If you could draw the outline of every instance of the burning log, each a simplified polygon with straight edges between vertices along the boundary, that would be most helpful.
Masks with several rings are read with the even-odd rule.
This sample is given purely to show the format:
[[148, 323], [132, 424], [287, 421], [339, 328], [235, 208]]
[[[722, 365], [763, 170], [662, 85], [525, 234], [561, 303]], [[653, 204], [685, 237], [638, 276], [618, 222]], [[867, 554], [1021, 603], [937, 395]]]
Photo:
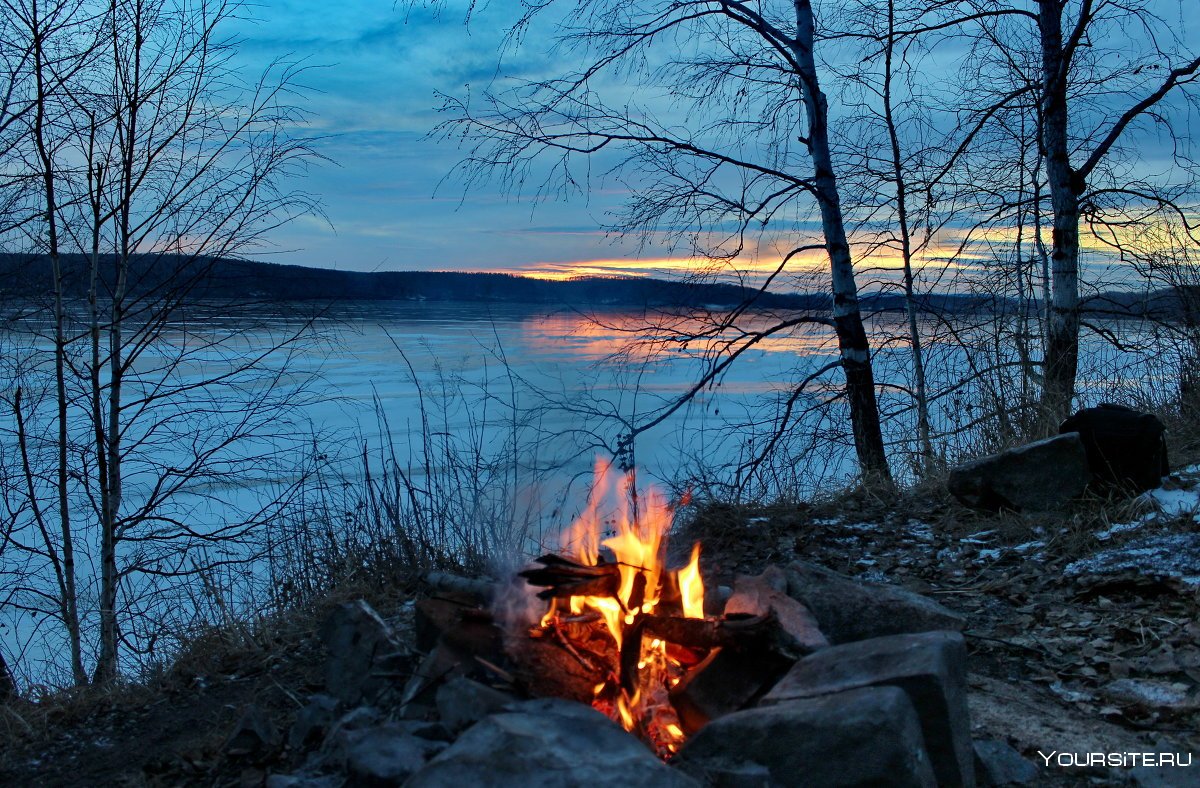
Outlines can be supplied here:
[[601, 563], [589, 566], [549, 553], [535, 560], [542, 568], [524, 570], [518, 574], [531, 585], [543, 587], [542, 591], [538, 592], [538, 597], [544, 600], [587, 596], [607, 598], [617, 598], [621, 580], [619, 566], [614, 563]]
[[712, 720], [751, 706], [775, 684], [793, 664], [792, 660], [765, 646], [714, 650], [701, 664], [690, 670], [678, 684], [671, 689], [670, 698], [685, 732], [692, 735]]
[[727, 618], [723, 620], [702, 619], [642, 614], [626, 632], [620, 652], [620, 685], [628, 692], [633, 692], [637, 682], [638, 665], [645, 637], [650, 636], [674, 645], [702, 652], [723, 648], [742, 649], [760, 649], [777, 634], [778, 624], [770, 610], [765, 615]]
[[608, 673], [601, 666], [613, 660], [611, 644], [609, 655], [597, 652], [601, 644], [590, 641], [586, 644], [574, 643], [572, 647], [576, 653], [572, 654], [554, 637], [531, 638], [523, 634], [510, 637], [506, 645], [517, 687], [532, 697], [557, 697], [589, 704], [594, 700], [596, 684], [608, 678]]

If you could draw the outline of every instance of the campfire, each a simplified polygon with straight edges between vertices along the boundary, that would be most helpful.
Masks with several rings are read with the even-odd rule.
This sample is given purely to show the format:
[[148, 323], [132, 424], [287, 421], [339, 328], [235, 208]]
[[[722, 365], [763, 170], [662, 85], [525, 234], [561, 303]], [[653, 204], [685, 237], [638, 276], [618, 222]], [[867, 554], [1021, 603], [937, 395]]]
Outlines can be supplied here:
[[[415, 643], [423, 657], [398, 698], [403, 720], [436, 720], [461, 738], [426, 767], [437, 772], [509, 758], [509, 770], [550, 759], [564, 769], [590, 760], [561, 745], [564, 737], [619, 737], [610, 747], [632, 747], [657, 768], [665, 768], [596, 714], [571, 702], [590, 705], [647, 744], [657, 756], [682, 771], [720, 782], [721, 775], [772, 774], [772, 781], [790, 782], [800, 762], [809, 785], [839, 783], [852, 764], [862, 784], [973, 785], [973, 766], [961, 618], [931, 600], [893, 586], [864, 583], [800, 560], [731, 578], [731, 587], [707, 594], [699, 572], [700, 545], [667, 551], [673, 510], [664, 496], [652, 490], [639, 491], [632, 474], [622, 475], [600, 462], [589, 505], [552, 552], [501, 582], [431, 572], [426, 579], [434, 593], [415, 604]], [[370, 680], [394, 673], [401, 651], [371, 658]], [[558, 715], [559, 722], [542, 728], [541, 715]], [[626, 751], [625, 765], [636, 770], [637, 757]]]
[[[596, 465], [596, 483], [588, 508], [562, 536], [561, 553], [542, 556], [535, 567], [520, 573], [529, 584], [543, 589], [538, 594], [550, 607], [529, 636], [554, 639], [597, 677], [592, 705], [652, 745], [661, 757], [673, 755], [686, 736], [670, 694], [715, 644], [716, 624], [704, 618], [704, 590], [699, 571], [700, 545], [694, 545], [688, 565], [674, 571], [665, 566], [672, 510], [665, 498], [654, 489], [638, 492], [633, 472], [618, 479], [610, 465], [601, 461]], [[616, 511], [606, 507], [615, 499]]]

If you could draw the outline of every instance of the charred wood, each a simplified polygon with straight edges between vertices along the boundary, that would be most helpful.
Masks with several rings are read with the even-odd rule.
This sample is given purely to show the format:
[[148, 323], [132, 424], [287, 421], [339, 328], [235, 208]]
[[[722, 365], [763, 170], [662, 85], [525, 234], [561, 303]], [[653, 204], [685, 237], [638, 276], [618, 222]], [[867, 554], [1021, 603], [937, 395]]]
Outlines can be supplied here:
[[574, 596], [591, 596], [616, 598], [620, 585], [619, 566], [614, 563], [603, 563], [593, 566], [584, 565], [550, 553], [535, 560], [541, 567], [524, 570], [518, 574], [530, 584], [544, 588], [537, 594], [540, 599], [568, 598]]

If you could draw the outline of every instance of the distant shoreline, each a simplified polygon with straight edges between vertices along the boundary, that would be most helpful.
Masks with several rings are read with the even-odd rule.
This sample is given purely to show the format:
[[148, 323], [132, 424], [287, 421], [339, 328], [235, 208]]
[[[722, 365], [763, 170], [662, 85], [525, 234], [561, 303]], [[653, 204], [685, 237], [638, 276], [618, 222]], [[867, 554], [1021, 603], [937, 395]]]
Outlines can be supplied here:
[[[468, 302], [602, 310], [688, 308], [720, 310], [736, 307], [751, 299], [755, 308], [824, 313], [832, 307], [829, 293], [760, 293], [753, 288], [729, 284], [626, 277], [590, 277], [562, 280], [549, 280], [504, 273], [437, 271], [354, 272], [235, 259], [194, 258], [175, 255], [144, 254], [133, 257], [130, 278], [133, 292], [154, 292], [178, 280], [188, 280], [191, 300], [250, 302], [319, 302], [342, 303], [391, 302]], [[1172, 290], [1142, 292], [1104, 292], [1085, 299], [1082, 310], [1087, 314], [1117, 317], [1155, 317], [1169, 319], [1181, 313], [1184, 298]], [[36, 301], [51, 294], [51, 271], [48, 256], [0, 253], [0, 300], [21, 299]], [[987, 294], [927, 293], [917, 297], [919, 311], [946, 314], [1012, 313], [1020, 307], [1016, 301]], [[64, 294], [69, 298], [86, 298], [88, 259], [79, 254], [62, 256]], [[905, 310], [902, 294], [873, 292], [860, 295], [860, 306], [866, 314]], [[112, 269], [111, 256], [101, 260], [101, 288], [107, 285], [103, 273]], [[1026, 309], [1037, 311], [1038, 302], [1026, 302]]]

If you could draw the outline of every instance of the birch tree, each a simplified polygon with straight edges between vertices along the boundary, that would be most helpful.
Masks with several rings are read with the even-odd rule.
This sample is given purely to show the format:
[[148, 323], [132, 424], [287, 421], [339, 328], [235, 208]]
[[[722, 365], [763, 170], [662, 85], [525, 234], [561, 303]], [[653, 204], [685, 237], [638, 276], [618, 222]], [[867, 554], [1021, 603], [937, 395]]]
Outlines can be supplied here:
[[[448, 97], [443, 110], [451, 116], [439, 130], [469, 145], [462, 166], [468, 185], [496, 175], [515, 192], [545, 198], [577, 190], [592, 166], [629, 187], [632, 197], [613, 229], [669, 242], [700, 259], [724, 264], [777, 244], [783, 247], [768, 284], [814, 249], [825, 255], [832, 301], [831, 316], [781, 322], [774, 330], [741, 332], [698, 385], [707, 385], [747, 347], [804, 322], [826, 322], [834, 328], [856, 456], [863, 478], [887, 482], [891, 476], [882, 435], [868, 338], [864, 327], [831, 140], [829, 101], [823, 91], [816, 12], [811, 2], [743, 2], [727, 0], [688, 0], [684, 2], [553, 2], [534, 3], [514, 29], [516, 39], [550, 15], [558, 21], [557, 53], [583, 66], [557, 76], [489, 89], [477, 98]], [[820, 238], [809, 245], [802, 239], [809, 211], [815, 212]], [[662, 414], [631, 430], [625, 441], [663, 419]], [[638, 94], [651, 92], [658, 101], [641, 101]]]
[[[296, 71], [272, 68], [258, 80], [241, 78], [230, 61], [235, 46], [221, 31], [241, 6], [221, 0], [119, 0], [75, 5], [88, 20], [80, 68], [65, 69], [66, 59], [39, 58], [37, 0], [27, 6], [33, 55], [27, 82], [37, 98], [27, 116], [22, 144], [40, 176], [27, 207], [45, 220], [12, 223], [5, 245], [27, 251], [33, 271], [48, 260], [55, 289], [51, 307], [54, 390], [22, 402], [20, 384], [10, 399], [27, 482], [9, 506], [17, 516], [12, 538], [29, 571], [8, 606], [59, 621], [71, 645], [72, 681], [85, 683], [84, 663], [93, 663], [90, 680], [106, 684], [118, 677], [124, 659], [160, 649], [194, 597], [218, 569], [252, 563], [262, 530], [302, 479], [289, 471], [277, 494], [225, 511], [221, 521], [210, 521], [205, 502], [222, 497], [218, 489], [272, 473], [301, 438], [291, 417], [304, 389], [285, 375], [305, 326], [270, 335], [248, 311], [219, 326], [222, 305], [195, 304], [195, 291], [224, 259], [251, 249], [277, 226], [316, 207], [308, 195], [285, 186], [313, 157], [308, 142], [293, 133], [303, 117], [291, 102]], [[34, 346], [9, 369], [31, 391], [42, 387], [44, 369]], [[48, 405], [54, 414], [53, 439], [43, 430]], [[89, 572], [69, 563], [83, 549]], [[74, 298], [65, 299], [63, 281], [70, 281]]]
[[[1050, 238], [1046, 255], [1049, 281], [1042, 377], [1042, 417], [1047, 428], [1053, 427], [1072, 410], [1079, 360], [1081, 271], [1086, 237], [1093, 226], [1110, 227], [1110, 220], [1143, 214], [1146, 206], [1166, 202], [1183, 207], [1195, 200], [1194, 156], [1186, 129], [1198, 107], [1197, 76], [1200, 66], [1195, 5], [1177, 0], [971, 0], [966, 3], [936, 4], [906, 32], [912, 35], [951, 30], [974, 40], [977, 47], [995, 52], [992, 63], [1009, 68], [1033, 88], [1037, 101], [1034, 115], [1041, 162], [1033, 190], [1037, 198], [1035, 220], [1048, 213]], [[981, 97], [980, 102], [996, 118], [1011, 100], [994, 103]], [[961, 75], [967, 87], [980, 75], [968, 72]]]

